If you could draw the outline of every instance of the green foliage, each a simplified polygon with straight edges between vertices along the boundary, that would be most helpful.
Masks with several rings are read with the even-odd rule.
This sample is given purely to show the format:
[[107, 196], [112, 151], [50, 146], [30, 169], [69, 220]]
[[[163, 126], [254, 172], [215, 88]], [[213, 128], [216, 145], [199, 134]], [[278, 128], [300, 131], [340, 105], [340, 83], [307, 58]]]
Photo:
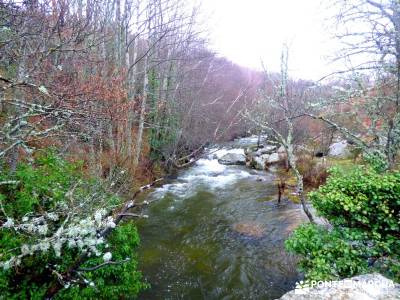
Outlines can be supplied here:
[[393, 172], [377, 173], [373, 168], [354, 167], [353, 169], [344, 171], [337, 168], [332, 169], [326, 184], [317, 190], [309, 194], [311, 200], [318, 213], [327, 219], [334, 227], [330, 230], [314, 225], [307, 225], [297, 229], [286, 243], [288, 249], [299, 254], [303, 259], [300, 266], [310, 280], [321, 280], [347, 277], [366, 272], [375, 271], [381, 272], [400, 282], [400, 172]]
[[[128, 260], [128, 262], [109, 266], [89, 272], [85, 272], [85, 277], [88, 282], [93, 282], [93, 286], [87, 285], [82, 289], [82, 286], [73, 286], [64, 290], [56, 296], [59, 299], [120, 299], [122, 298], [131, 299], [136, 297], [140, 291], [148, 287], [148, 285], [142, 282], [142, 277], [141, 273], [137, 271], [137, 262], [134, 250], [135, 250], [139, 243], [139, 237], [135, 226], [131, 223], [126, 223], [117, 228], [108, 239], [109, 246], [108, 250], [113, 254], [113, 260], [118, 261], [123, 261]], [[87, 261], [81, 268], [89, 268], [97, 266], [103, 263], [103, 259], [96, 257]]]
[[[85, 245], [72, 247], [67, 241], [62, 244], [59, 255], [51, 242], [60, 228], [66, 227], [73, 218], [83, 221], [90, 220], [99, 207], [112, 207], [121, 203], [120, 199], [114, 195], [105, 191], [100, 183], [92, 179], [85, 179], [82, 174], [82, 163], [72, 164], [49, 152], [36, 158], [33, 164], [21, 163], [14, 174], [5, 170], [0, 176], [0, 255], [3, 266], [0, 270], [0, 299], [42, 299], [51, 284], [58, 281], [58, 274], [63, 274], [86, 250]], [[89, 258], [80, 268], [90, 268], [105, 262], [101, 253], [112, 252], [112, 261], [121, 263], [108, 265], [91, 272], [81, 271], [75, 282], [64, 282], [65, 288], [59, 293], [59, 298], [75, 299], [80, 298], [90, 299], [99, 298], [116, 299], [124, 295], [128, 298], [134, 298], [146, 285], [141, 282], [141, 274], [137, 270], [137, 263], [135, 252], [139, 239], [135, 225], [128, 223], [117, 227], [105, 241], [97, 246], [99, 256], [89, 252]], [[18, 262], [8, 266], [4, 261], [17, 258]], [[81, 242], [78, 235], [71, 237], [72, 242]], [[40, 233], [35, 230], [46, 224], [46, 230]], [[10, 219], [14, 224], [6, 226]], [[24, 249], [31, 249], [24, 255]], [[28, 231], [28, 225], [34, 228]]]
[[386, 156], [382, 153], [378, 151], [372, 151], [374, 152], [365, 153], [364, 156], [364, 160], [377, 172], [382, 172], [388, 169], [388, 162]]
[[349, 238], [349, 232], [344, 232], [336, 229], [329, 232], [325, 229], [316, 225], [308, 224], [302, 226], [296, 230], [294, 234], [290, 239], [285, 242], [288, 249], [304, 257], [300, 262], [300, 268], [304, 271], [307, 278], [311, 280], [331, 280], [337, 278], [351, 276], [367, 271], [368, 265], [367, 261], [363, 258], [364, 252], [366, 249], [365, 245], [361, 244], [356, 247], [347, 241], [345, 237]]
[[3, 172], [0, 176], [0, 181], [14, 180], [20, 183], [2, 186], [0, 191], [3, 202], [4, 208], [8, 216], [14, 217], [23, 216], [28, 213], [34, 211], [46, 211], [55, 207], [56, 204], [64, 201], [67, 192], [72, 183], [81, 178], [81, 164], [71, 164], [56, 157], [54, 154], [42, 155], [37, 158], [34, 165], [24, 164], [20, 164], [14, 174], [7, 172]]

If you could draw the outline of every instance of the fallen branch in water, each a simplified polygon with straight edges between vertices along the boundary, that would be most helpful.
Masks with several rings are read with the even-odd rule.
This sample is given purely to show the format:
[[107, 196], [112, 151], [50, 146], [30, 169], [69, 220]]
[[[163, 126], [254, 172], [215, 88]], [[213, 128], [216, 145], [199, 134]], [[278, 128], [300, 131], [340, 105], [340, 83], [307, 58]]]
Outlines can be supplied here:
[[[173, 166], [178, 169], [182, 169], [183, 168], [191, 165], [195, 162], [201, 158], [201, 155], [198, 155], [203, 150], [207, 143], [203, 144], [198, 148], [192, 152], [190, 154], [180, 158], [172, 162]], [[184, 162], [185, 160], [189, 160], [188, 162]], [[184, 163], [179, 163], [182, 162]]]
[[146, 218], [149, 216], [145, 215], [130, 213], [123, 213], [125, 214], [121, 214], [118, 216], [127, 217], [134, 217], [141, 218], [139, 217]]
[[99, 265], [93, 267], [87, 268], [81, 268], [77, 269], [77, 271], [82, 272], [87, 272], [94, 271], [106, 266], [111, 265], [116, 265], [124, 263], [129, 261], [130, 260], [128, 257], [127, 259], [120, 261], [111, 261], [105, 262]]
[[[202, 155], [201, 155], [196, 158], [192, 158], [189, 162], [181, 164], [177, 164], [176, 162], [173, 163], [176, 168], [179, 169], [187, 167], [191, 165], [203, 157]], [[206, 153], [209, 155], [216, 152], [220, 150], [221, 149], [217, 149], [213, 151]]]

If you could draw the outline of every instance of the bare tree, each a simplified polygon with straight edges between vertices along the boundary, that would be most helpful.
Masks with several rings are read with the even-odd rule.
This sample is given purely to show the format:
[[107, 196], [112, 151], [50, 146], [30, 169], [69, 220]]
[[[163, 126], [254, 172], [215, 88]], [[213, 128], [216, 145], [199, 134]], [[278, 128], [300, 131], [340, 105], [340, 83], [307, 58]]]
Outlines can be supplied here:
[[[281, 69], [280, 80], [272, 85], [270, 90], [264, 88], [262, 96], [255, 108], [257, 112], [253, 113], [248, 110], [244, 111], [244, 116], [250, 121], [257, 125], [265, 132], [269, 134], [272, 139], [276, 140], [279, 144], [285, 148], [289, 165], [293, 172], [296, 178], [296, 190], [302, 205], [304, 211], [311, 222], [314, 222], [313, 217], [307, 206], [304, 191], [303, 178], [296, 165], [296, 158], [294, 138], [294, 122], [299, 110], [299, 105], [303, 105], [303, 98], [304, 90], [300, 90], [296, 88], [289, 82], [288, 69], [288, 47], [284, 45], [281, 58]], [[268, 112], [272, 113], [269, 116]], [[268, 80], [268, 73], [266, 75]]]
[[[336, 37], [343, 42], [344, 47], [337, 56], [336, 60], [343, 60], [351, 65], [348, 69], [336, 73], [348, 73], [357, 74], [364, 73], [373, 80], [365, 81], [358, 75], [352, 77], [354, 84], [350, 84], [351, 88], [346, 90], [347, 99], [354, 104], [363, 105], [362, 109], [371, 121], [368, 130], [374, 136], [372, 144], [364, 145], [364, 149], [373, 147], [377, 152], [385, 156], [389, 169], [394, 167], [396, 155], [400, 147], [400, 13], [400, 2], [393, 0], [378, 1], [372, 0], [357, 0], [351, 1], [340, 0], [331, 2], [338, 11], [335, 21]], [[341, 93], [340, 97], [346, 96]]]

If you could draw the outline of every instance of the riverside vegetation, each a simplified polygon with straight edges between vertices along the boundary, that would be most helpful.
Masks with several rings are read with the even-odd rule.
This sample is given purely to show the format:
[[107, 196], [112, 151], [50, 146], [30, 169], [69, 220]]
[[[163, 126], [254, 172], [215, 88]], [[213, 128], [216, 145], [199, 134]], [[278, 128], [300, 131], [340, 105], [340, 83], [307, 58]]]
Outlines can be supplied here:
[[[303, 275], [308, 280], [333, 280], [375, 271], [400, 282], [400, 176], [399, 167], [400, 133], [400, 7], [399, 1], [345, 0], [329, 1], [337, 13], [334, 19], [334, 36], [346, 43], [338, 58], [347, 60], [367, 52], [371, 59], [317, 82], [290, 78], [289, 73], [289, 48], [283, 45], [280, 73], [253, 70], [236, 65], [210, 50], [203, 32], [201, 8], [185, 0], [32, 0], [22, 1], [9, 0], [0, 2], [0, 299], [121, 299], [145, 296], [211, 298], [231, 297], [276, 298], [291, 288]], [[345, 160], [328, 157], [333, 144], [350, 147]], [[251, 164], [259, 170], [247, 169], [244, 148], [250, 146], [260, 153]], [[228, 152], [240, 165], [223, 166], [222, 152]], [[278, 153], [259, 151], [263, 135]], [[142, 192], [160, 182], [166, 180], [165, 185], [139, 197]], [[275, 178], [279, 178], [279, 202], [270, 201], [278, 198]], [[321, 217], [328, 222], [320, 226]], [[365, 26], [353, 26], [361, 21]], [[236, 139], [251, 135], [257, 137]], [[301, 274], [295, 268], [297, 261]]]
[[400, 171], [382, 173], [369, 166], [357, 166], [345, 171], [339, 168], [331, 168], [327, 183], [309, 194], [310, 199], [319, 214], [327, 219], [332, 225], [331, 229], [312, 224], [302, 225], [286, 242], [287, 248], [301, 256], [300, 266], [309, 280], [332, 280], [340, 278], [345, 278], [364, 273], [379, 272], [398, 282], [400, 281], [400, 240], [399, 236], [400, 230], [399, 214], [400, 210], [399, 186], [400, 180]]

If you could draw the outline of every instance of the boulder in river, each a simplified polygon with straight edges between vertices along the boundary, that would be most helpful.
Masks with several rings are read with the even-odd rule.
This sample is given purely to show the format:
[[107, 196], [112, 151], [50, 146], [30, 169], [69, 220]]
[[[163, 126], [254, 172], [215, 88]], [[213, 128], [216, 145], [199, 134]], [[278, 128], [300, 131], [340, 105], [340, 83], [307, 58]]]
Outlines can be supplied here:
[[281, 161], [281, 159], [278, 153], [273, 153], [269, 155], [266, 162], [268, 163], [266, 164], [272, 164], [277, 163]]
[[286, 155], [286, 150], [284, 146], [280, 146], [277, 150], [277, 153], [280, 155]]
[[266, 154], [272, 154], [277, 148], [276, 146], [272, 145], [265, 145], [264, 147], [259, 149], [253, 153], [253, 155], [258, 156]]
[[268, 159], [269, 155], [270, 154], [263, 154], [265, 155], [250, 157], [251, 165], [254, 168], [258, 170], [263, 170], [265, 169], [265, 165]]
[[331, 282], [316, 282], [314, 287], [304, 287], [296, 286], [296, 289], [289, 292], [282, 296], [279, 300], [312, 300], [335, 299], [357, 300], [361, 299], [372, 300], [392, 300], [399, 299], [400, 291], [400, 285], [395, 283], [391, 280], [377, 273], [366, 274], [339, 281]]
[[277, 163], [284, 160], [285, 159], [285, 155], [280, 154], [276, 152], [272, 152], [274, 153], [258, 155], [252, 155], [255, 153], [249, 153], [247, 156], [247, 160], [249, 163], [248, 165], [258, 170], [262, 170], [266, 169], [267, 166], [270, 165]]
[[246, 163], [246, 158], [244, 154], [232, 153], [228, 153], [224, 155], [217, 161], [221, 164], [228, 165], [245, 165]]
[[265, 144], [267, 145], [252, 145], [243, 150], [246, 155], [257, 156], [259, 156], [265, 154], [270, 154], [277, 150], [277, 146], [275, 145]]

